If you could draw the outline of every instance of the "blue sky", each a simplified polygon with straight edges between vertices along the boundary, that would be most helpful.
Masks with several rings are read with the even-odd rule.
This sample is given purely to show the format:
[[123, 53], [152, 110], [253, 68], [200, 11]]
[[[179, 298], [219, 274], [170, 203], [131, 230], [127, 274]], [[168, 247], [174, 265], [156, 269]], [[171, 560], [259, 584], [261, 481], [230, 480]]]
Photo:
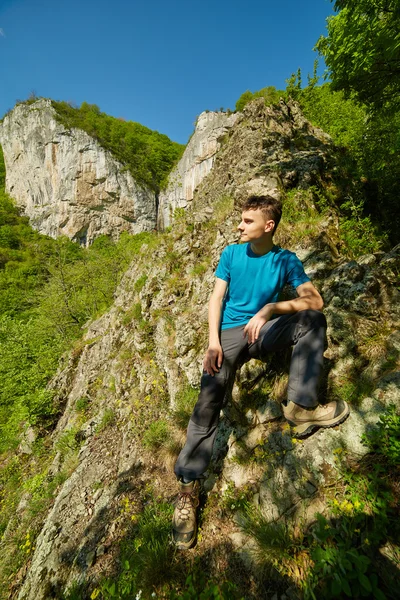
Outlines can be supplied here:
[[312, 49], [319, 36], [325, 33], [325, 19], [334, 12], [330, 0], [205, 0], [201, 1], [184, 0], [0, 0], [0, 116], [13, 107], [17, 99], [26, 99], [32, 90], [38, 95], [78, 103], [85, 101], [99, 105], [101, 110], [114, 116], [136, 121], [166, 134], [176, 141], [186, 144], [196, 118], [205, 109], [233, 108], [240, 95], [248, 89], [254, 91], [271, 84], [282, 89], [291, 73], [301, 67], [304, 78], [311, 71], [316, 54]]

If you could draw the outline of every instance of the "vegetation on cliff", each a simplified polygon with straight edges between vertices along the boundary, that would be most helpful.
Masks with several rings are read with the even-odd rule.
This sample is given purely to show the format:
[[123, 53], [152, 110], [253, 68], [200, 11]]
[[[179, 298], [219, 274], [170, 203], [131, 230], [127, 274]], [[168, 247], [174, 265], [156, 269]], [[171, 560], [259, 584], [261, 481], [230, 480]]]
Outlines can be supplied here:
[[[370, 218], [386, 232], [394, 244], [397, 240], [400, 223], [400, 211], [398, 201], [398, 182], [400, 178], [400, 162], [399, 158], [400, 140], [400, 110], [389, 113], [370, 113], [367, 107], [356, 100], [354, 94], [346, 98], [343, 91], [335, 91], [329, 82], [319, 86], [317, 77], [310, 78], [307, 86], [302, 88], [301, 73], [297, 72], [288, 81], [286, 91], [281, 93], [281, 97], [292, 97], [298, 101], [305, 115], [311, 122], [331, 135], [335, 143], [345, 149], [343, 159], [357, 186], [357, 197], [353, 199], [358, 207], [361, 218]], [[276, 93], [264, 95], [264, 89], [259, 92], [247, 92], [241, 96], [237, 103], [241, 108], [256, 97], [265, 97], [267, 104], [276, 102]], [[348, 216], [352, 216], [350, 206], [341, 208]]]
[[168, 175], [184, 151], [184, 146], [172, 141], [165, 135], [150, 129], [138, 123], [113, 117], [101, 112], [97, 105], [84, 102], [77, 108], [66, 102], [51, 101], [60, 121], [67, 128], [78, 128], [82, 129], [99, 142], [103, 147], [111, 152], [132, 174], [135, 180], [146, 185], [157, 193], [167, 182]]
[[[176, 142], [171, 141], [166, 135], [150, 129], [136, 122], [113, 117], [101, 111], [97, 105], [83, 102], [79, 108], [68, 102], [51, 100], [52, 105], [56, 112], [59, 122], [67, 128], [77, 128], [83, 130], [99, 142], [102, 147], [111, 152], [114, 157], [129, 171], [137, 182], [147, 186], [156, 193], [166, 186], [169, 173], [183, 154], [185, 146]], [[18, 100], [17, 104], [32, 104], [39, 99], [33, 92], [26, 101]]]
[[[306, 86], [302, 87], [302, 75], [299, 69], [287, 82], [286, 91], [279, 91], [271, 86], [255, 92], [246, 91], [236, 103], [236, 110], [242, 110], [247, 103], [258, 97], [264, 97], [267, 105], [275, 103], [281, 98], [292, 97], [299, 102], [306, 117], [314, 124], [330, 134], [337, 145], [346, 149], [343, 159], [358, 188], [357, 196], [354, 200], [361, 218], [372, 218], [388, 235], [393, 243], [397, 243], [400, 224], [400, 210], [398, 200], [398, 182], [400, 178], [400, 108], [398, 102], [400, 51], [398, 28], [399, 16], [393, 2], [378, 2], [373, 5], [362, 0], [355, 3], [344, 0], [335, 3], [336, 9], [343, 9], [339, 14], [328, 19], [328, 36], [320, 39], [316, 47], [324, 57], [329, 68], [331, 82], [319, 85], [316, 62], [313, 75], [308, 77]], [[349, 205], [343, 209], [350, 216]]]

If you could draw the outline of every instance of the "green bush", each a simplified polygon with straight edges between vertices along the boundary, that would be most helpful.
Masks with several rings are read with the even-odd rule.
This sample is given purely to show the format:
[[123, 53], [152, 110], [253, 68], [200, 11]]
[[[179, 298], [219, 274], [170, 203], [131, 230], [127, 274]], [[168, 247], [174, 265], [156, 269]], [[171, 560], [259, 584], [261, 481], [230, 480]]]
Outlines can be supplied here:
[[[313, 76], [308, 76], [308, 85], [303, 88], [300, 69], [287, 80], [287, 89], [283, 92], [274, 91], [267, 93], [271, 88], [264, 88], [256, 92], [245, 92], [239, 99], [236, 106], [237, 110], [242, 110], [247, 103], [258, 97], [265, 95], [267, 103], [275, 103], [282, 95], [286, 100], [290, 97], [298, 101], [305, 115], [311, 122], [331, 135], [335, 144], [348, 150], [337, 154], [336, 177], [342, 180], [344, 187], [352, 185], [358, 190], [359, 198], [358, 205], [361, 209], [360, 218], [370, 220], [362, 223], [358, 220], [357, 228], [350, 241], [355, 246], [363, 244], [356, 241], [356, 235], [365, 241], [368, 235], [367, 230], [376, 238], [377, 230], [371, 223], [387, 233], [392, 243], [396, 244], [400, 225], [400, 212], [398, 200], [398, 182], [400, 178], [400, 162], [399, 158], [400, 138], [400, 110], [370, 112], [368, 107], [357, 100], [355, 94], [351, 94], [346, 97], [344, 92], [333, 90], [331, 84], [318, 85], [317, 66], [316, 62]], [[351, 225], [346, 229], [347, 222], [343, 228], [348, 235]]]
[[105, 410], [100, 422], [99, 423], [96, 428], [96, 433], [100, 433], [101, 432], [108, 427], [112, 425], [116, 422], [116, 415], [113, 409], [109, 408]]
[[147, 275], [144, 274], [137, 279], [134, 285], [134, 290], [138, 293], [142, 290], [147, 281]]
[[314, 530], [315, 539], [321, 544], [311, 550], [311, 557], [314, 562], [312, 578], [316, 583], [314, 590], [310, 596], [314, 598], [320, 597], [318, 593], [314, 594], [317, 587], [322, 592], [324, 598], [341, 598], [343, 593], [349, 598], [372, 597], [377, 600], [385, 600], [386, 596], [378, 586], [378, 575], [372, 571], [372, 563], [370, 558], [356, 547], [353, 547], [352, 542], [343, 536], [347, 532], [329, 524], [322, 515], [318, 515], [318, 525]]
[[400, 138], [400, 110], [395, 110], [388, 113], [372, 113], [352, 95], [346, 98], [343, 92], [333, 90], [331, 84], [317, 85], [319, 77], [310, 78], [308, 87], [302, 88], [298, 73], [295, 77], [296, 83], [287, 89], [287, 96], [292, 95], [300, 104], [305, 115], [311, 122], [331, 135], [334, 143], [347, 149], [347, 153], [338, 156], [338, 176], [341, 172], [345, 184], [349, 184], [351, 178], [360, 196], [358, 204], [361, 209], [360, 216], [364, 218], [372, 217], [373, 221], [380, 226], [381, 230], [386, 231], [392, 242], [397, 243], [397, 233], [400, 226], [400, 213], [398, 201], [398, 182], [400, 178], [400, 162], [399, 158]]
[[[352, 472], [344, 463], [337, 466], [343, 471], [340, 486], [336, 486], [335, 497], [329, 502], [330, 518], [316, 513], [316, 522], [306, 529], [302, 525], [301, 520], [281, 519], [276, 522], [270, 522], [253, 505], [244, 506], [243, 529], [256, 543], [254, 554], [259, 568], [270, 578], [274, 577], [274, 572], [294, 584], [305, 600], [364, 597], [385, 600], [387, 591], [393, 584], [391, 572], [380, 568], [379, 558], [381, 548], [386, 544], [396, 544], [399, 536], [399, 526], [392, 483], [393, 472], [380, 465], [369, 466], [365, 473], [359, 468]], [[343, 449], [339, 448], [335, 451], [337, 461], [342, 454]], [[394, 422], [395, 433], [398, 424]]]
[[[158, 243], [157, 234], [143, 233], [133, 236], [123, 233], [117, 243], [107, 236], [98, 237], [90, 248], [83, 248], [66, 238], [55, 240], [39, 234], [31, 228], [26, 218], [20, 216], [12, 200], [0, 189], [0, 376], [2, 384], [0, 388], [0, 453], [17, 446], [25, 425], [35, 425], [40, 432], [45, 433], [52, 427], [59, 414], [59, 408], [53, 400], [54, 393], [47, 388], [47, 384], [56, 371], [61, 355], [72, 347], [74, 341], [82, 336], [82, 327], [90, 320], [99, 316], [112, 304], [115, 290], [132, 259], [141, 249], [144, 244], [151, 246]], [[0, 158], [0, 178], [4, 166]]]
[[167, 600], [236, 600], [243, 600], [243, 598], [239, 595], [236, 587], [232, 582], [226, 581], [219, 583], [207, 580], [204, 574], [193, 573], [188, 576], [185, 582], [184, 589], [178, 593], [173, 590]]
[[76, 401], [75, 406], [75, 410], [78, 412], [85, 413], [87, 410], [90, 404], [90, 402], [89, 398], [85, 397], [81, 397]]
[[247, 104], [251, 101], [258, 98], [265, 98], [265, 105], [270, 105], [275, 104], [279, 102], [280, 97], [284, 95], [284, 92], [276, 89], [274, 86], [269, 86], [255, 92], [252, 92], [248, 90], [242, 94], [236, 103], [235, 110], [242, 111]]
[[385, 236], [380, 235], [376, 228], [373, 224], [370, 217], [364, 214], [362, 201], [355, 202], [352, 198], [341, 205], [342, 211], [349, 216], [340, 217], [340, 230], [341, 236], [347, 248], [351, 252], [354, 257], [376, 252], [385, 244]]
[[390, 405], [386, 414], [382, 415], [379, 420], [377, 428], [373, 429], [362, 436], [363, 443], [369, 447], [371, 451], [382, 456], [387, 460], [388, 464], [393, 466], [400, 465], [400, 415], [394, 405]]

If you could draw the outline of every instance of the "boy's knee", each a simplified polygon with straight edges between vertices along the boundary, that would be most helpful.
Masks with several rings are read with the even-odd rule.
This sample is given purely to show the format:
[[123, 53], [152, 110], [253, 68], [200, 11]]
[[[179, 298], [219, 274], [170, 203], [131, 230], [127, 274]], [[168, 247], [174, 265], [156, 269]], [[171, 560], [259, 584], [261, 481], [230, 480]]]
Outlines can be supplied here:
[[308, 310], [300, 311], [298, 314], [302, 323], [310, 328], [316, 329], [317, 328], [322, 328], [327, 329], [327, 323], [325, 315], [320, 311], [312, 309], [306, 309]]

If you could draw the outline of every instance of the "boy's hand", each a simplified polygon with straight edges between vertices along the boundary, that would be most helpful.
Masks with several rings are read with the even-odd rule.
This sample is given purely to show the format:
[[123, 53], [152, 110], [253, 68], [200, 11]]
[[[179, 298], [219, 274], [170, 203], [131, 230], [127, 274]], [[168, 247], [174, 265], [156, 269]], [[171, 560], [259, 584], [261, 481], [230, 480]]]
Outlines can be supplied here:
[[214, 346], [209, 346], [204, 357], [203, 364], [204, 371], [206, 371], [209, 375], [213, 376], [218, 372], [222, 365], [223, 357], [223, 351], [221, 345], [216, 345]]
[[248, 343], [254, 343], [258, 339], [260, 331], [263, 325], [272, 317], [272, 311], [267, 304], [265, 307], [264, 307], [250, 319], [246, 326], [245, 325], [243, 336], [248, 336]]

